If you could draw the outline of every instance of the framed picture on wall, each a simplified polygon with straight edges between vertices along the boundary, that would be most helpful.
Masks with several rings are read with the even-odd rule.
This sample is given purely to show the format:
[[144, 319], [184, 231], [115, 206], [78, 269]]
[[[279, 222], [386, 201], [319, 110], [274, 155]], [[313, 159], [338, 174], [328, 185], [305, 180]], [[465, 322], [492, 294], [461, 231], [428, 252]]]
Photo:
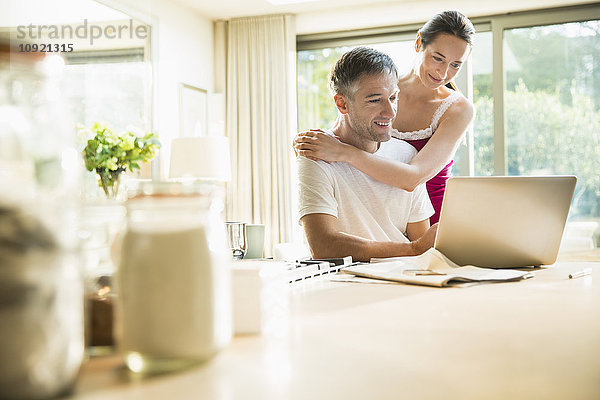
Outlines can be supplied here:
[[207, 99], [208, 95], [206, 90], [184, 83], [179, 83], [180, 127], [180, 137], [199, 137], [208, 135]]

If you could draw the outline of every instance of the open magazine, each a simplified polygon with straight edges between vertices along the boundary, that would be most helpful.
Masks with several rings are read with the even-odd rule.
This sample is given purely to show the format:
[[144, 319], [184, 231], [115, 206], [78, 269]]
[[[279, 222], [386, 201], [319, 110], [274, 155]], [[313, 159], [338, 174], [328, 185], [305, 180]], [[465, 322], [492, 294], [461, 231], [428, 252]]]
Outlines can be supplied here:
[[[498, 282], [516, 281], [532, 277], [534, 274], [529, 270], [493, 269], [470, 266], [460, 266], [454, 263], [437, 250], [432, 248], [421, 255], [412, 257], [377, 258], [371, 259], [371, 263], [351, 266], [342, 269], [341, 272], [361, 277], [419, 285], [439, 287], [461, 285], [465, 283]], [[352, 281], [341, 276], [339, 280]]]

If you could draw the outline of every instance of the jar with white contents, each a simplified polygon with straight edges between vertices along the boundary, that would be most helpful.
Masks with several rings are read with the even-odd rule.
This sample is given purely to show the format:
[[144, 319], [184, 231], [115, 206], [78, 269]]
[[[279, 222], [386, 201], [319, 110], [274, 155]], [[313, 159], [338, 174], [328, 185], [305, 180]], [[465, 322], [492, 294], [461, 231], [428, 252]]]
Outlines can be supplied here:
[[212, 187], [200, 184], [144, 182], [127, 202], [127, 227], [121, 246], [121, 257], [117, 274], [117, 346], [125, 356], [127, 367], [134, 372], [153, 373], [181, 369], [209, 359], [229, 343], [231, 336], [231, 305], [230, 262], [226, 248], [224, 231], [221, 217], [222, 203]]

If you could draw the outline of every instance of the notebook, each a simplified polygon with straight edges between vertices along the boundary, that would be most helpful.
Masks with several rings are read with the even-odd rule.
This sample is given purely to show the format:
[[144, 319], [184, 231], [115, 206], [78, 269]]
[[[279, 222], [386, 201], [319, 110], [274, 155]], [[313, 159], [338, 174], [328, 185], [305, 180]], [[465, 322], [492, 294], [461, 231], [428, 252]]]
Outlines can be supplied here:
[[493, 177], [453, 177], [448, 180], [441, 211], [438, 231], [434, 247], [456, 264], [495, 268], [510, 268], [553, 264], [556, 260], [576, 183], [576, 176], [549, 176], [537, 177], [495, 176]]
[[376, 258], [371, 259], [371, 263], [361, 263], [357, 265], [343, 268], [340, 274], [336, 275], [330, 280], [348, 282], [375, 283], [394, 282], [417, 285], [440, 287], [457, 286], [467, 286], [475, 284], [488, 283], [511, 282], [533, 277], [534, 273], [529, 270], [500, 269], [480, 268], [472, 266], [459, 266], [448, 259], [440, 252], [433, 247], [422, 254], [410, 257]]

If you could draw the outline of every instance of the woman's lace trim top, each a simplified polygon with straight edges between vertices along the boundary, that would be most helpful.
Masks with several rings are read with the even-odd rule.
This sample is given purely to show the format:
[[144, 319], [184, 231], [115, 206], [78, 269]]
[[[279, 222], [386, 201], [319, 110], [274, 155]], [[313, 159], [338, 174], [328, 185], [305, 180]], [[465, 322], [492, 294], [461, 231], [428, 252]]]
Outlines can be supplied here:
[[392, 136], [399, 139], [408, 140], [414, 140], [425, 139], [431, 137], [437, 128], [439, 121], [442, 116], [454, 102], [460, 98], [460, 92], [453, 92], [447, 97], [443, 100], [436, 110], [433, 116], [432, 121], [429, 127], [419, 130], [408, 132], [400, 132], [396, 130], [392, 130]]

